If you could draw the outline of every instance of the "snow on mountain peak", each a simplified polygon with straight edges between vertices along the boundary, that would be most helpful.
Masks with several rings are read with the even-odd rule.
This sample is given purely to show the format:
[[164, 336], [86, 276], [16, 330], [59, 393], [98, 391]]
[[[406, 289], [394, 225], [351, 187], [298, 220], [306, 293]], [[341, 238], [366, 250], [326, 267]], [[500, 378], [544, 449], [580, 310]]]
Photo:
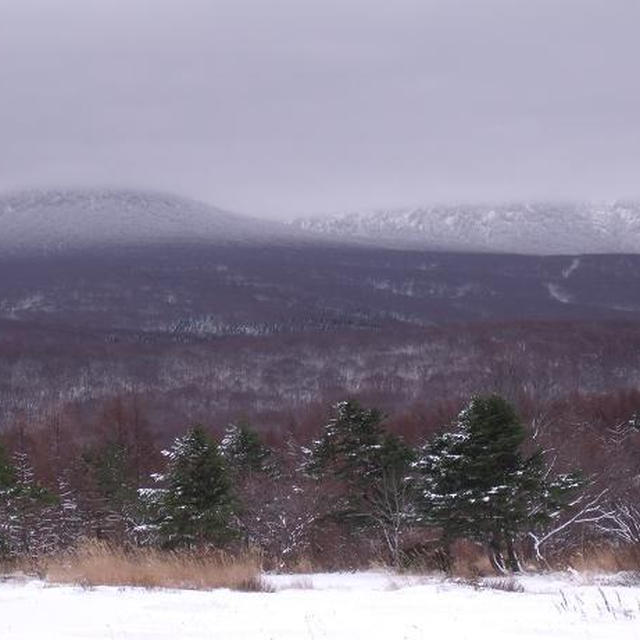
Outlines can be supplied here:
[[88, 248], [94, 246], [123, 245], [169, 242], [230, 242], [263, 241], [270, 238], [284, 237], [292, 232], [275, 224], [229, 213], [199, 202], [167, 194], [127, 190], [32, 190], [0, 195], [0, 251], [5, 253], [28, 250], [47, 251]]
[[339, 214], [330, 216], [300, 219], [292, 224], [299, 229], [324, 235], [355, 239], [383, 246], [441, 250], [518, 253], [526, 254], [635, 253], [640, 253], [640, 204], [631, 202], [615, 202], [610, 204], [594, 204], [586, 203], [570, 204], [528, 203], [485, 206], [481, 205], [442, 206]]

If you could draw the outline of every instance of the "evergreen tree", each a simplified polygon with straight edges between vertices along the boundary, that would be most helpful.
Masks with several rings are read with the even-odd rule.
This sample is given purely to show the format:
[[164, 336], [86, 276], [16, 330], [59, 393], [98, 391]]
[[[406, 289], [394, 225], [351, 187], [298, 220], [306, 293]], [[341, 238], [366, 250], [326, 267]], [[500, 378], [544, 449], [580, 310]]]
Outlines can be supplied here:
[[324, 428], [321, 437], [314, 441], [307, 453], [306, 472], [312, 475], [319, 475], [330, 471], [333, 476], [348, 481], [360, 481], [379, 470], [379, 455], [380, 445], [386, 434], [382, 426], [383, 416], [377, 409], [364, 409], [356, 401], [342, 401], [334, 407], [334, 415]]
[[11, 546], [10, 539], [10, 500], [11, 490], [15, 482], [15, 471], [7, 454], [4, 447], [0, 442], [0, 555], [5, 556], [9, 554]]
[[68, 480], [65, 473], [56, 480], [56, 493], [52, 502], [42, 513], [39, 528], [42, 533], [43, 541], [43, 551], [48, 552], [68, 549], [78, 542], [82, 536], [86, 534], [86, 520], [79, 504], [77, 493]]
[[220, 444], [219, 450], [229, 469], [236, 473], [245, 474], [268, 472], [273, 470], [272, 453], [262, 442], [258, 433], [245, 422], [238, 424], [230, 424], [226, 430]]
[[13, 485], [15, 480], [15, 471], [2, 443], [0, 443], [0, 492]]
[[82, 505], [88, 516], [91, 535], [97, 538], [123, 541], [133, 525], [139, 507], [137, 488], [134, 481], [129, 451], [125, 444], [117, 441], [109, 441], [86, 449], [82, 457], [82, 470], [85, 480]]
[[308, 474], [325, 481], [328, 491], [329, 515], [359, 529], [373, 528], [382, 536], [391, 560], [395, 564], [399, 563], [402, 536], [411, 519], [412, 508], [410, 500], [408, 476], [415, 453], [400, 438], [387, 432], [383, 426], [383, 414], [376, 409], [364, 409], [357, 402], [345, 401], [336, 405], [334, 416], [325, 427], [322, 435], [307, 451], [307, 459], [304, 468]]
[[10, 469], [10, 474], [14, 482], [3, 491], [3, 516], [4, 524], [2, 534], [2, 544], [4, 553], [11, 556], [28, 555], [37, 555], [46, 550], [46, 530], [41, 527], [43, 514], [47, 507], [54, 503], [55, 497], [35, 480], [35, 475], [27, 454], [21, 451], [14, 454]]
[[193, 546], [205, 544], [221, 544], [232, 536], [230, 521], [234, 508], [229, 477], [217, 446], [201, 427], [196, 427], [183, 436], [176, 439], [168, 451], [163, 452], [168, 461], [166, 473], [156, 478], [165, 484], [165, 488], [155, 496], [158, 513], [157, 528], [161, 543], [166, 547]]
[[[526, 457], [522, 450], [526, 434], [513, 408], [501, 396], [474, 397], [460, 415], [455, 430], [442, 434], [424, 447], [422, 454], [415, 466], [418, 472], [419, 508], [423, 523], [441, 527], [444, 552], [448, 559], [450, 542], [457, 537], [466, 537], [487, 545], [493, 566], [500, 572], [520, 569], [514, 543], [523, 532], [545, 524], [567, 503], [570, 492], [578, 486], [576, 474], [549, 478], [545, 468], [542, 451]], [[502, 556], [506, 550], [507, 560]]]
[[273, 552], [275, 523], [281, 520], [283, 516], [280, 500], [286, 482], [271, 450], [263, 444], [258, 433], [245, 422], [229, 425], [220, 444], [219, 451], [226, 464], [233, 487], [233, 492], [238, 502], [234, 517], [239, 532], [246, 546], [261, 549], [265, 552]]

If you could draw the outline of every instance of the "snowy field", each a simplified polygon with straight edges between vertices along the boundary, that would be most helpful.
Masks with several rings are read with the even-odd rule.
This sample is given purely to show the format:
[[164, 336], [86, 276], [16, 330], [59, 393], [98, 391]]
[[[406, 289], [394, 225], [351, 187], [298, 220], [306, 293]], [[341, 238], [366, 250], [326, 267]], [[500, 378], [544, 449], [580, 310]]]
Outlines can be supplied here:
[[587, 580], [578, 576], [530, 576], [517, 579], [525, 592], [508, 592], [494, 588], [458, 584], [433, 578], [400, 577], [382, 573], [360, 573], [268, 577], [274, 593], [241, 593], [222, 590], [208, 592], [106, 588], [87, 589], [11, 579], [0, 582], [0, 639], [5, 640], [180, 640], [231, 639], [260, 640], [381, 639], [496, 639], [561, 638], [617, 640], [640, 639], [640, 584], [627, 587], [623, 576]]

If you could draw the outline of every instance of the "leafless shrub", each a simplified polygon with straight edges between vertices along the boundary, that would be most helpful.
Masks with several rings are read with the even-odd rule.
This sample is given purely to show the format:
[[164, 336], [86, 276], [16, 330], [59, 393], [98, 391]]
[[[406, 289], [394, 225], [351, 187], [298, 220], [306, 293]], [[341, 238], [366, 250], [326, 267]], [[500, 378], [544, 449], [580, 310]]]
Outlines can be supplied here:
[[253, 576], [241, 582], [234, 586], [234, 590], [245, 592], [249, 592], [272, 593], [276, 591], [275, 587], [269, 583], [263, 578], [260, 576]]

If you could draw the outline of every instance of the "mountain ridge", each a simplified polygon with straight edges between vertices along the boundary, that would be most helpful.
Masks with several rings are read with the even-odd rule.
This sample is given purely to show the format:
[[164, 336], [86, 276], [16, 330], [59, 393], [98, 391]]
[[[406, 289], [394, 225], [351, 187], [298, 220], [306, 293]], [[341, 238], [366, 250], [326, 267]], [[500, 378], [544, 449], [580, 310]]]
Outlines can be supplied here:
[[196, 200], [158, 191], [104, 188], [100, 189], [37, 189], [0, 193], [0, 255], [40, 253], [45, 254], [112, 246], [180, 244], [247, 244], [251, 245], [308, 244], [356, 245], [406, 250], [536, 255], [640, 254], [640, 202], [622, 201], [607, 203], [513, 203], [497, 205], [455, 205], [374, 210], [301, 218], [287, 223], [234, 213]]
[[300, 218], [291, 223], [294, 228], [326, 237], [338, 237], [391, 248], [493, 253], [513, 253], [531, 255], [566, 255], [640, 253], [640, 203], [631, 201], [617, 201], [612, 203], [515, 203], [496, 205], [454, 205], [392, 209], [383, 209]]
[[33, 189], [0, 194], [0, 253], [38, 252], [46, 253], [103, 246], [170, 243], [242, 243], [285, 242], [303, 234], [285, 225], [230, 212], [195, 200], [161, 192], [126, 189]]

